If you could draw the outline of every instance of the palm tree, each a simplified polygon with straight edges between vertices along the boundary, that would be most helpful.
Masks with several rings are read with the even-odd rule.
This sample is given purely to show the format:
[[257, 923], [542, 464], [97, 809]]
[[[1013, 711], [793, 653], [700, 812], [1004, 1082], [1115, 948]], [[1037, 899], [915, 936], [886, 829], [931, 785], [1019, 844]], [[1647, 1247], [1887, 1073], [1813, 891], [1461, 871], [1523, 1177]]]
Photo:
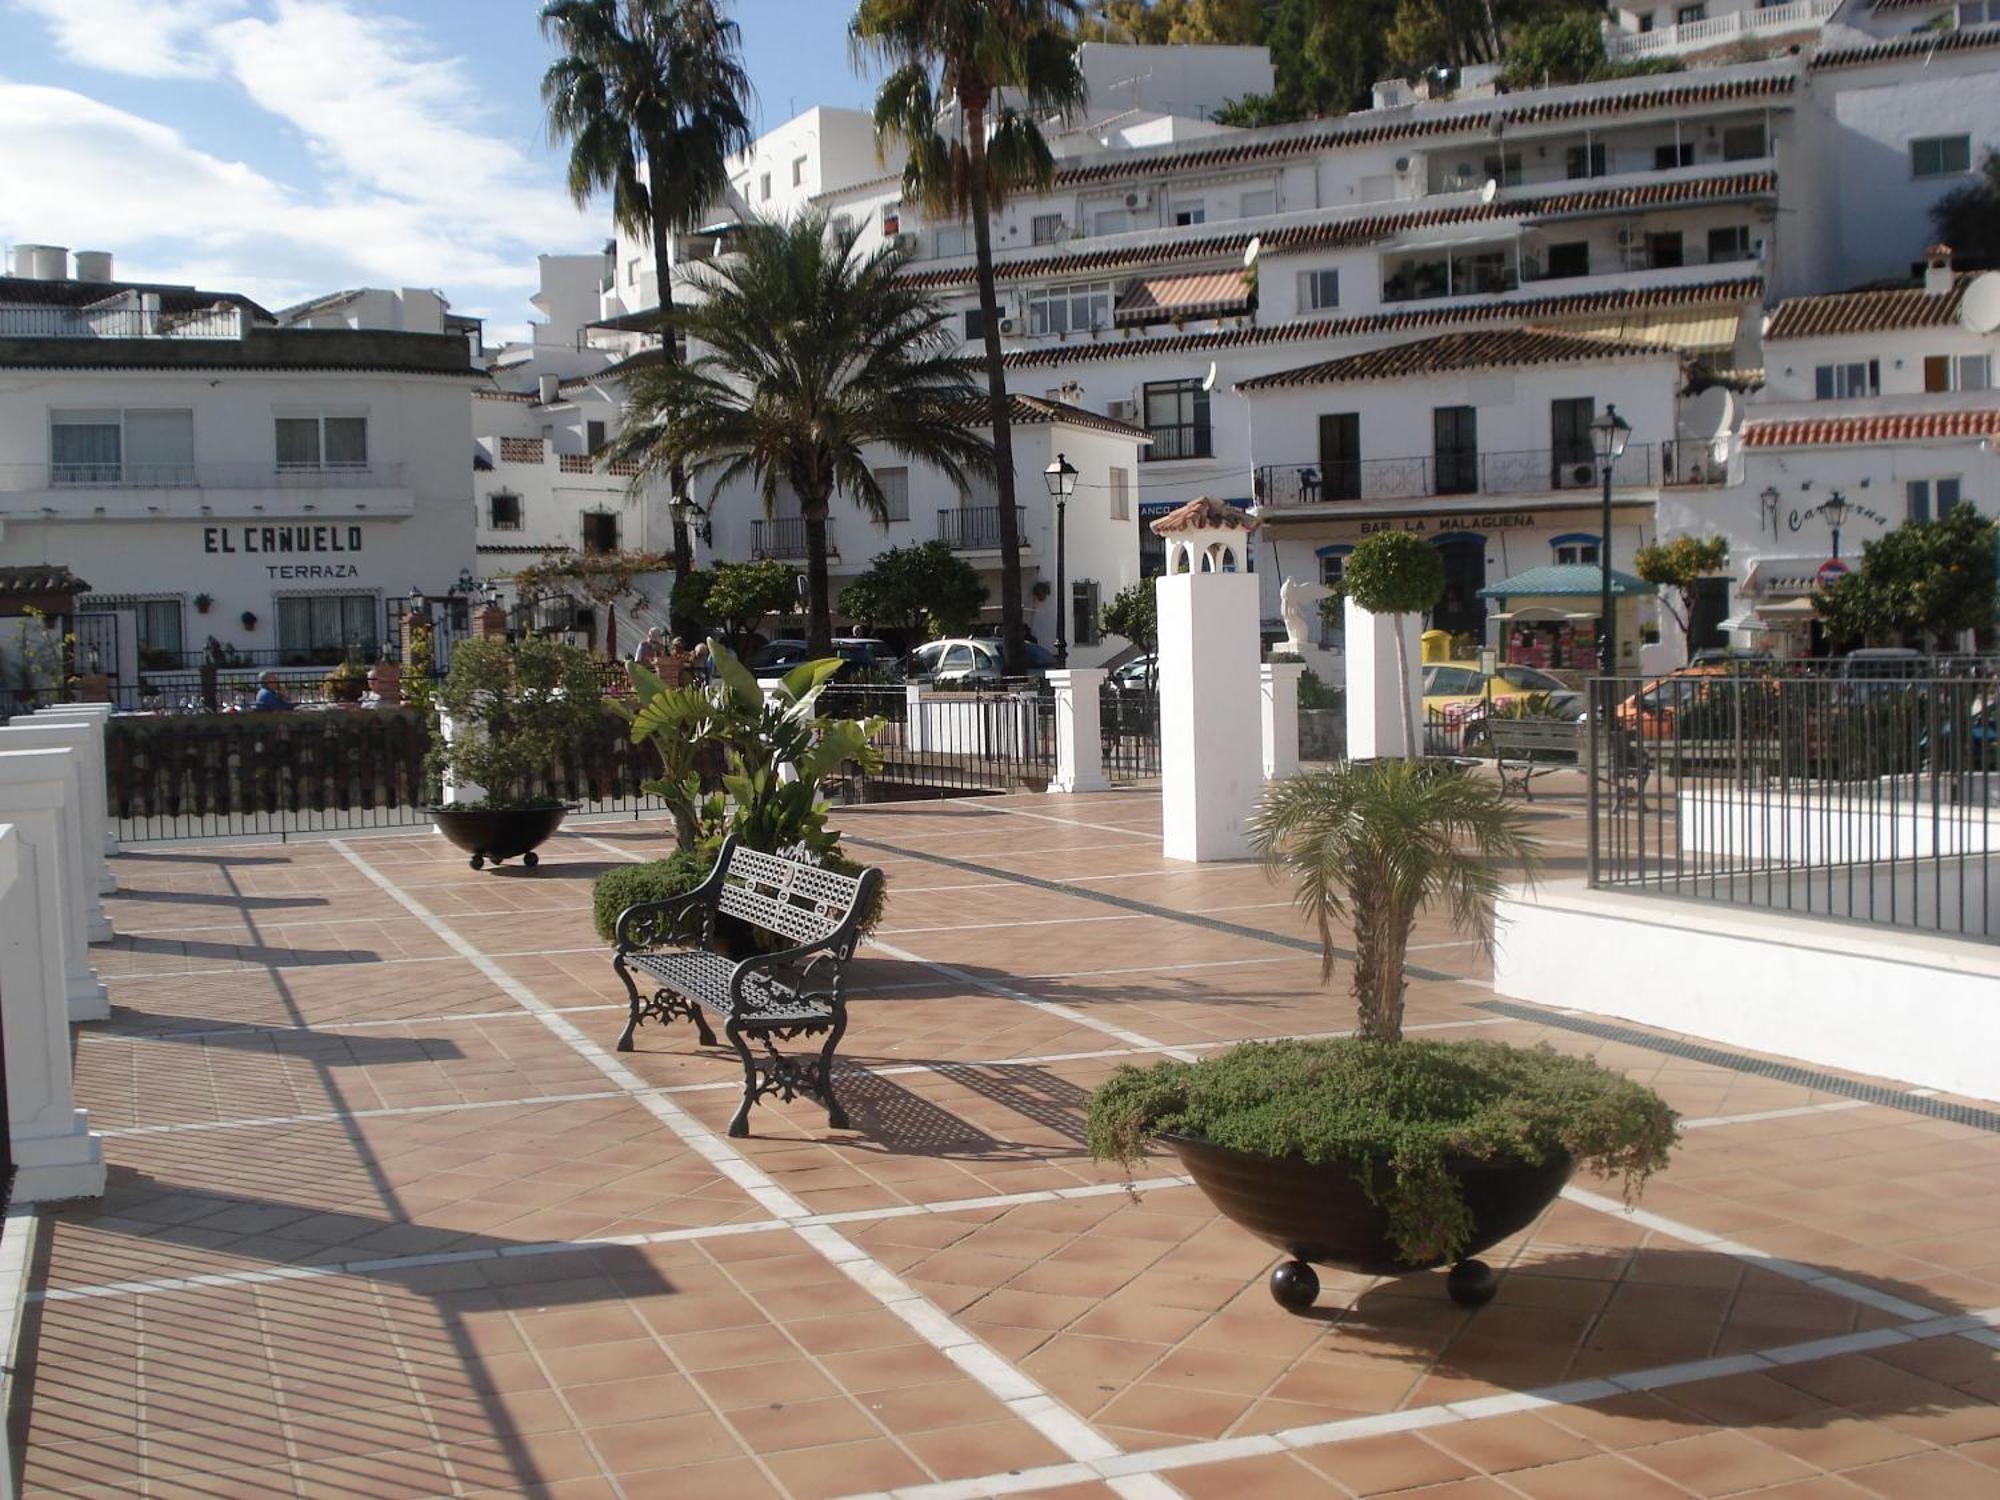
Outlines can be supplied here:
[[991, 448], [967, 422], [979, 398], [970, 363], [958, 356], [947, 312], [933, 295], [896, 278], [904, 257], [890, 248], [856, 256], [857, 226], [829, 227], [825, 215], [813, 212], [786, 223], [754, 222], [741, 234], [739, 253], [687, 268], [687, 280], [702, 296], [676, 314], [675, 326], [689, 337], [690, 359], [641, 371], [630, 384], [627, 421], [611, 456], [637, 461], [642, 475], [679, 468], [710, 482], [709, 498], [740, 477], [754, 482], [770, 515], [784, 486], [798, 497], [806, 538], [810, 649], [818, 656], [831, 651], [826, 526], [830, 500], [837, 490], [857, 501], [877, 522], [888, 520], [886, 500], [866, 458], [871, 445], [940, 471], [955, 485], [992, 468]]
[[1316, 926], [1322, 946], [1322, 978], [1330, 978], [1336, 957], [1333, 922], [1352, 921], [1355, 951], [1352, 985], [1361, 1036], [1389, 1042], [1401, 1039], [1407, 949], [1416, 919], [1432, 902], [1445, 901], [1452, 925], [1490, 944], [1493, 903], [1504, 881], [1498, 864], [1508, 860], [1530, 875], [1541, 852], [1522, 809], [1506, 802], [1497, 785], [1453, 767], [1387, 760], [1342, 763], [1327, 771], [1291, 777], [1268, 789], [1249, 825], [1250, 842], [1273, 870], [1287, 872], [1296, 883], [1297, 904]]
[[[680, 357], [672, 334], [671, 247], [674, 235], [696, 229], [727, 188], [727, 158], [753, 140], [745, 106], [751, 89], [739, 55], [738, 27], [722, 16], [714, 0], [548, 0], [540, 12], [543, 33], [562, 50], [541, 83], [552, 139], [570, 145], [566, 185], [580, 208], [597, 191], [611, 192], [614, 221], [625, 233], [650, 240], [661, 315], [662, 360], [671, 365]], [[673, 567], [677, 584], [692, 568], [687, 524], [678, 514], [673, 521]], [[682, 493], [684, 475], [669, 474], [671, 493]]]
[[[880, 88], [874, 110], [878, 142], [901, 141], [907, 148], [903, 193], [932, 212], [970, 215], [973, 228], [994, 456], [1001, 558], [1004, 650], [1009, 671], [1021, 670], [1023, 642], [1019, 524], [992, 255], [990, 214], [1017, 188], [1047, 188], [1054, 178], [1054, 161], [1036, 119], [1081, 105], [1085, 90], [1070, 28], [1082, 9], [1079, 0], [860, 0], [850, 30], [857, 49], [883, 58], [893, 70]], [[954, 129], [940, 133], [937, 121], [948, 110]], [[1010, 102], [995, 97], [1005, 88]]]

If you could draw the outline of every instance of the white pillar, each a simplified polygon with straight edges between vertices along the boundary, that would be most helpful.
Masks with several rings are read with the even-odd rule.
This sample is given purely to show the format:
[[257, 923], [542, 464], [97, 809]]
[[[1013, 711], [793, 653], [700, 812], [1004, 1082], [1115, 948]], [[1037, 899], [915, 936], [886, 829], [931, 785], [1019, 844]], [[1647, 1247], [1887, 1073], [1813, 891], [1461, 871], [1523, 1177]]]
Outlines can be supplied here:
[[921, 683], [905, 683], [906, 714], [905, 735], [905, 747], [913, 753], [927, 752], [937, 748], [925, 711], [925, 691]]
[[70, 1021], [102, 1020], [109, 1016], [108, 994], [90, 965], [82, 908], [75, 896], [75, 870], [80, 867], [80, 820], [75, 817], [72, 797], [74, 752], [53, 750], [0, 751], [0, 819], [15, 824], [25, 842], [33, 846], [42, 871], [39, 887], [43, 894], [41, 918], [61, 948]]
[[1260, 666], [1262, 741], [1262, 768], [1266, 780], [1282, 779], [1296, 774], [1299, 768], [1299, 731], [1298, 710], [1299, 684], [1305, 670], [1304, 663], [1266, 662]]
[[[1407, 751], [1403, 703], [1407, 700], [1420, 740], [1423, 732], [1420, 656], [1416, 615], [1377, 615], [1361, 609], [1350, 598], [1345, 602], [1347, 754], [1353, 760], [1403, 757]], [[1400, 623], [1410, 675], [1401, 679], [1394, 635]]]
[[8, 1123], [11, 1150], [17, 1169], [12, 1202], [19, 1204], [101, 1195], [106, 1181], [100, 1139], [89, 1130], [87, 1113], [75, 1107], [63, 957], [44, 903], [53, 885], [38, 861], [38, 853], [19, 828], [0, 821], [0, 1028], [4, 1029]]
[[1101, 724], [1101, 693], [1107, 674], [1100, 668], [1074, 668], [1046, 673], [1054, 695], [1056, 750], [1056, 773], [1049, 790], [1066, 793], [1107, 790], [1110, 782], [1103, 772], [1103, 742]]
[[1244, 858], [1251, 853], [1245, 826], [1263, 790], [1262, 759], [1257, 730], [1260, 720], [1258, 583], [1254, 574], [1186, 571], [1157, 579], [1163, 853], [1174, 860], [1205, 861]]
[[[105, 856], [116, 856], [120, 846], [109, 815], [108, 796], [108, 751], [106, 745], [109, 723], [114, 711], [109, 703], [54, 705], [40, 709], [31, 718], [35, 720], [74, 718], [92, 723], [98, 731], [89, 749], [93, 767], [87, 787], [86, 816], [100, 831]], [[116, 891], [116, 880], [107, 867], [101, 873], [100, 890], [103, 895]]]
[[31, 716], [0, 727], [0, 752], [26, 750], [52, 750], [69, 752], [71, 787], [67, 816], [76, 824], [74, 843], [77, 858], [70, 882], [70, 897], [80, 904], [88, 944], [110, 942], [115, 934], [101, 899], [108, 870], [103, 850], [103, 830], [92, 816], [91, 786], [98, 785], [100, 805], [103, 801], [99, 765], [90, 754], [93, 745], [102, 756], [101, 730], [87, 720], [49, 719]]
[[[472, 781], [458, 781], [450, 767], [446, 766], [441, 774], [441, 802], [446, 806], [461, 804], [479, 804], [485, 802], [486, 790]], [[437, 712], [438, 732], [443, 743], [448, 747], [457, 736], [474, 736], [484, 731], [476, 724], [456, 725], [449, 713], [441, 709]]]

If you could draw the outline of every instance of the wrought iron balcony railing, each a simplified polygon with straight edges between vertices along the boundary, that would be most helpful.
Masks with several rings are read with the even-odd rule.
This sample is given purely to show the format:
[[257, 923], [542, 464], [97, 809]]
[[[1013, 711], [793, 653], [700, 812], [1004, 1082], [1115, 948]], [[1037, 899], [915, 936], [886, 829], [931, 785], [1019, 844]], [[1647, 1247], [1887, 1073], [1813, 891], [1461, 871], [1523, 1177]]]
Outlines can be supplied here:
[[[1323, 464], [1260, 466], [1255, 472], [1255, 493], [1260, 506], [1282, 508], [1345, 502], [1382, 502], [1459, 495], [1520, 495], [1595, 488], [1602, 482], [1597, 460], [1589, 453], [1555, 449], [1493, 452], [1447, 451], [1417, 456], [1345, 459]], [[1638, 487], [1661, 483], [1658, 458], [1654, 444], [1630, 445], [1614, 467], [1613, 482], [1616, 487]]]

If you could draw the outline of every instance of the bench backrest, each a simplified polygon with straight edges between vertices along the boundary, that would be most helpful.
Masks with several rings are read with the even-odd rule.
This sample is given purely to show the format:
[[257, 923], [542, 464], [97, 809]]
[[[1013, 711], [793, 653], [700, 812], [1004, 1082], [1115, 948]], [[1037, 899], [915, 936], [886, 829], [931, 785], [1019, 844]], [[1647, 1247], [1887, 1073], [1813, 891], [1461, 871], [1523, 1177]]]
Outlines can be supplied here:
[[1495, 748], [1518, 749], [1571, 748], [1580, 745], [1585, 725], [1571, 721], [1523, 719], [1497, 717], [1487, 720], [1487, 726]]
[[783, 936], [795, 944], [818, 942], [836, 933], [854, 908], [862, 880], [798, 861], [747, 849], [731, 842], [725, 852], [721, 887], [716, 906], [722, 913]]

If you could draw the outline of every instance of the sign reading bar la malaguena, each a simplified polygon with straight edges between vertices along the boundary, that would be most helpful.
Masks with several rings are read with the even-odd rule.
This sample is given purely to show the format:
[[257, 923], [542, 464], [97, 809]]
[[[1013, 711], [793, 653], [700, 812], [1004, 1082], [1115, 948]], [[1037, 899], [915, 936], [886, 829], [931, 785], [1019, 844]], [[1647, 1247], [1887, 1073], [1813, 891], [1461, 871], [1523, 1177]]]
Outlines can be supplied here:
[[[248, 524], [240, 526], [210, 526], [202, 528], [205, 554], [300, 555], [358, 554], [363, 548], [363, 531], [360, 525], [294, 524]], [[359, 569], [354, 563], [277, 563], [266, 566], [271, 577], [280, 579], [334, 579], [359, 577]]]

